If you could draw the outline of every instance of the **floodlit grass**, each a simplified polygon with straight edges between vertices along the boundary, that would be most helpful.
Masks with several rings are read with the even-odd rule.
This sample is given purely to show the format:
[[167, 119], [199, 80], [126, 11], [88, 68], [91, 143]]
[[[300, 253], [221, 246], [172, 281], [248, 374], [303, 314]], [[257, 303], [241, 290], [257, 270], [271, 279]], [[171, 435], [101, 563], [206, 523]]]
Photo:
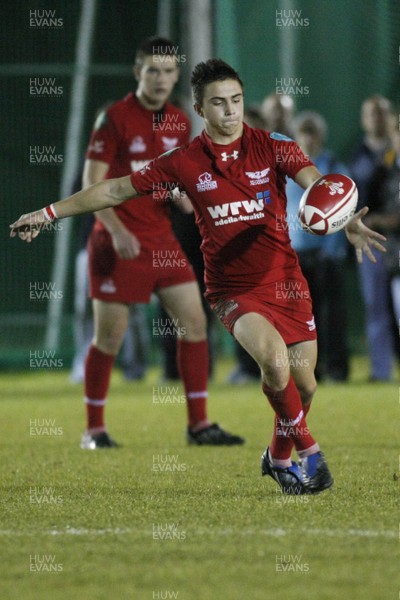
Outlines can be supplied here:
[[[65, 371], [2, 375], [1, 504], [0, 541], [2, 560], [0, 599], [81, 600], [176, 598], [180, 600], [321, 600], [385, 600], [399, 596], [398, 561], [398, 385], [365, 384], [366, 364], [357, 360], [352, 381], [346, 385], [320, 385], [308, 422], [326, 455], [336, 482], [332, 491], [313, 497], [282, 497], [271, 478], [261, 478], [259, 460], [272, 432], [272, 413], [257, 384], [237, 388], [224, 383], [230, 364], [221, 363], [210, 391], [209, 416], [233, 432], [246, 436], [247, 445], [237, 448], [188, 448], [184, 439], [185, 405], [153, 403], [153, 386], [159, 387], [157, 369], [151, 370], [144, 383], [127, 383], [115, 372], [107, 412], [109, 431], [124, 448], [92, 452], [79, 450], [79, 441], [84, 425], [81, 387], [70, 384]], [[183, 393], [177, 384], [168, 384], [171, 397]]]

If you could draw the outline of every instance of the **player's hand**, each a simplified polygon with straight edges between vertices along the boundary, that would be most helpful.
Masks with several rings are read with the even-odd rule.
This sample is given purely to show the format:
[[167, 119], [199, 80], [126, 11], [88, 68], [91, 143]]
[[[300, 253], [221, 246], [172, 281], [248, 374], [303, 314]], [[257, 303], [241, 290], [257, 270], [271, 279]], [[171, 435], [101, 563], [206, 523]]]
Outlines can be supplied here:
[[382, 235], [369, 228], [362, 222], [362, 218], [368, 213], [368, 207], [364, 207], [354, 215], [345, 228], [346, 235], [350, 243], [355, 247], [357, 260], [360, 263], [362, 263], [364, 252], [371, 262], [376, 263], [376, 259], [372, 252], [372, 247], [382, 252], [386, 252], [385, 247], [377, 240], [386, 241], [386, 238]]
[[171, 199], [181, 211], [182, 213], [186, 214], [190, 214], [194, 212], [194, 210], [188, 195], [187, 195], [185, 191], [181, 191], [178, 187], [172, 190], [171, 195]]
[[112, 241], [114, 249], [119, 256], [123, 259], [134, 259], [138, 257], [140, 252], [140, 243], [137, 237], [126, 229], [125, 229], [113, 234], [112, 235]]
[[10, 237], [15, 237], [18, 235], [19, 238], [29, 243], [38, 236], [41, 230], [48, 222], [44, 216], [43, 209], [22, 215], [19, 219], [10, 225]]

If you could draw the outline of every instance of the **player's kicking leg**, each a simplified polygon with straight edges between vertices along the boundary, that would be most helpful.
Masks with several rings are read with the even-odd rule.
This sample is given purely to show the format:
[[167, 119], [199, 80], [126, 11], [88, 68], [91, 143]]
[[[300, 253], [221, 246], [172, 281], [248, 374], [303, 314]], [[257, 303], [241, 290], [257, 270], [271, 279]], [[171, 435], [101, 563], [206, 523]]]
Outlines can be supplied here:
[[129, 311], [128, 305], [116, 302], [105, 302], [94, 298], [93, 303], [94, 325], [94, 338], [87, 355], [85, 367], [85, 398], [87, 418], [87, 427], [81, 441], [81, 448], [86, 449], [108, 448], [117, 447], [117, 443], [111, 439], [107, 432], [104, 419], [104, 413], [110, 381], [111, 373], [115, 360], [121, 346], [126, 329], [128, 325]]
[[208, 377], [208, 346], [206, 328], [206, 317], [202, 305], [199, 289], [196, 282], [188, 282], [159, 289], [157, 293], [164, 308], [176, 325], [178, 334], [177, 351], [178, 368], [183, 384], [186, 396], [188, 417], [187, 439], [189, 443], [199, 445], [239, 445], [244, 443], [244, 439], [223, 430], [218, 424], [209, 422], [207, 415]]
[[[288, 349], [289, 362], [292, 376], [294, 380], [302, 401], [304, 416], [305, 418], [310, 410], [313, 397], [316, 390], [317, 384], [315, 377], [315, 369], [317, 358], [317, 341], [306, 341], [300, 343], [291, 345]], [[321, 491], [332, 486], [333, 480], [322, 452], [311, 453], [307, 452], [299, 452], [300, 464], [304, 483], [309, 493]]]
[[[294, 347], [288, 350], [284, 341], [279, 333], [267, 319], [256, 313], [247, 313], [237, 320], [234, 327], [235, 337], [260, 366], [262, 374], [263, 390], [275, 412], [274, 434], [271, 444], [262, 457], [262, 471], [276, 480], [283, 492], [291, 494], [314, 493], [322, 491], [332, 485], [333, 481], [318, 444], [311, 435], [305, 419], [308, 408], [304, 409], [302, 400], [309, 406], [315, 387], [314, 379], [312, 373], [316, 355], [316, 342], [308, 342], [296, 346], [303, 356], [303, 366], [307, 367], [304, 371], [300, 368], [301, 362], [291, 374], [291, 357], [296, 356]], [[300, 465], [291, 460], [291, 453], [294, 446], [301, 460]]]

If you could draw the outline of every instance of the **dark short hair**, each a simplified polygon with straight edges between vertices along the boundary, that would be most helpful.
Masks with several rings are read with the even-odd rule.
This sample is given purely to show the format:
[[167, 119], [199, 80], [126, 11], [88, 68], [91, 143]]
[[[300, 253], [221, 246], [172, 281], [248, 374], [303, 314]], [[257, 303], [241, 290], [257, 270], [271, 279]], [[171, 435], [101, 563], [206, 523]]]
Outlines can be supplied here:
[[166, 38], [154, 36], [144, 39], [138, 47], [136, 52], [135, 61], [137, 63], [141, 63], [146, 56], [159, 55], [174, 56], [176, 55], [177, 47], [172, 41]]
[[223, 81], [229, 79], [236, 80], [241, 86], [242, 90], [245, 88], [240, 78], [238, 73], [227, 63], [220, 59], [210, 59], [205, 62], [198, 63], [192, 73], [191, 80], [192, 92], [194, 100], [197, 104], [201, 105], [203, 100], [204, 93], [204, 89], [206, 85], [215, 81]]

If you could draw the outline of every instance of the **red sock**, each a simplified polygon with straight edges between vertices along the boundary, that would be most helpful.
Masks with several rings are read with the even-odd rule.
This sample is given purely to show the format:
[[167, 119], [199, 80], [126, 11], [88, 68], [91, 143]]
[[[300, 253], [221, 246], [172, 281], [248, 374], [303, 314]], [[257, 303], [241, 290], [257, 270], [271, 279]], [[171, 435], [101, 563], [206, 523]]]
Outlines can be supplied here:
[[104, 417], [104, 411], [110, 380], [112, 368], [115, 360], [115, 356], [104, 353], [93, 345], [91, 345], [88, 352], [85, 365], [85, 398], [87, 418], [87, 430], [93, 433], [105, 430]]
[[[272, 441], [270, 445], [271, 456], [276, 459], [281, 460], [286, 460], [290, 459], [291, 455], [294, 445], [292, 438], [284, 436], [280, 433], [282, 428], [280, 424], [278, 416], [275, 413], [274, 431]], [[304, 418], [306, 417], [310, 409], [311, 403], [303, 407]]]
[[[316, 444], [308, 429], [304, 414], [300, 395], [291, 375], [288, 384], [284, 390], [277, 392], [272, 390], [263, 384], [263, 390], [269, 401], [277, 416], [277, 429], [274, 433], [273, 442], [280, 437], [289, 437], [293, 443], [297, 451], [305, 450]], [[278, 447], [270, 448], [272, 457], [279, 459], [274, 453], [281, 451], [279, 447], [280, 441]], [[289, 458], [287, 451], [288, 446], [286, 446], [286, 456], [281, 457], [283, 460]]]
[[187, 404], [189, 427], [192, 427], [203, 422], [207, 423], [206, 403], [208, 394], [208, 344], [207, 340], [196, 342], [185, 341], [178, 339], [177, 348], [177, 359], [178, 369], [184, 386]]

